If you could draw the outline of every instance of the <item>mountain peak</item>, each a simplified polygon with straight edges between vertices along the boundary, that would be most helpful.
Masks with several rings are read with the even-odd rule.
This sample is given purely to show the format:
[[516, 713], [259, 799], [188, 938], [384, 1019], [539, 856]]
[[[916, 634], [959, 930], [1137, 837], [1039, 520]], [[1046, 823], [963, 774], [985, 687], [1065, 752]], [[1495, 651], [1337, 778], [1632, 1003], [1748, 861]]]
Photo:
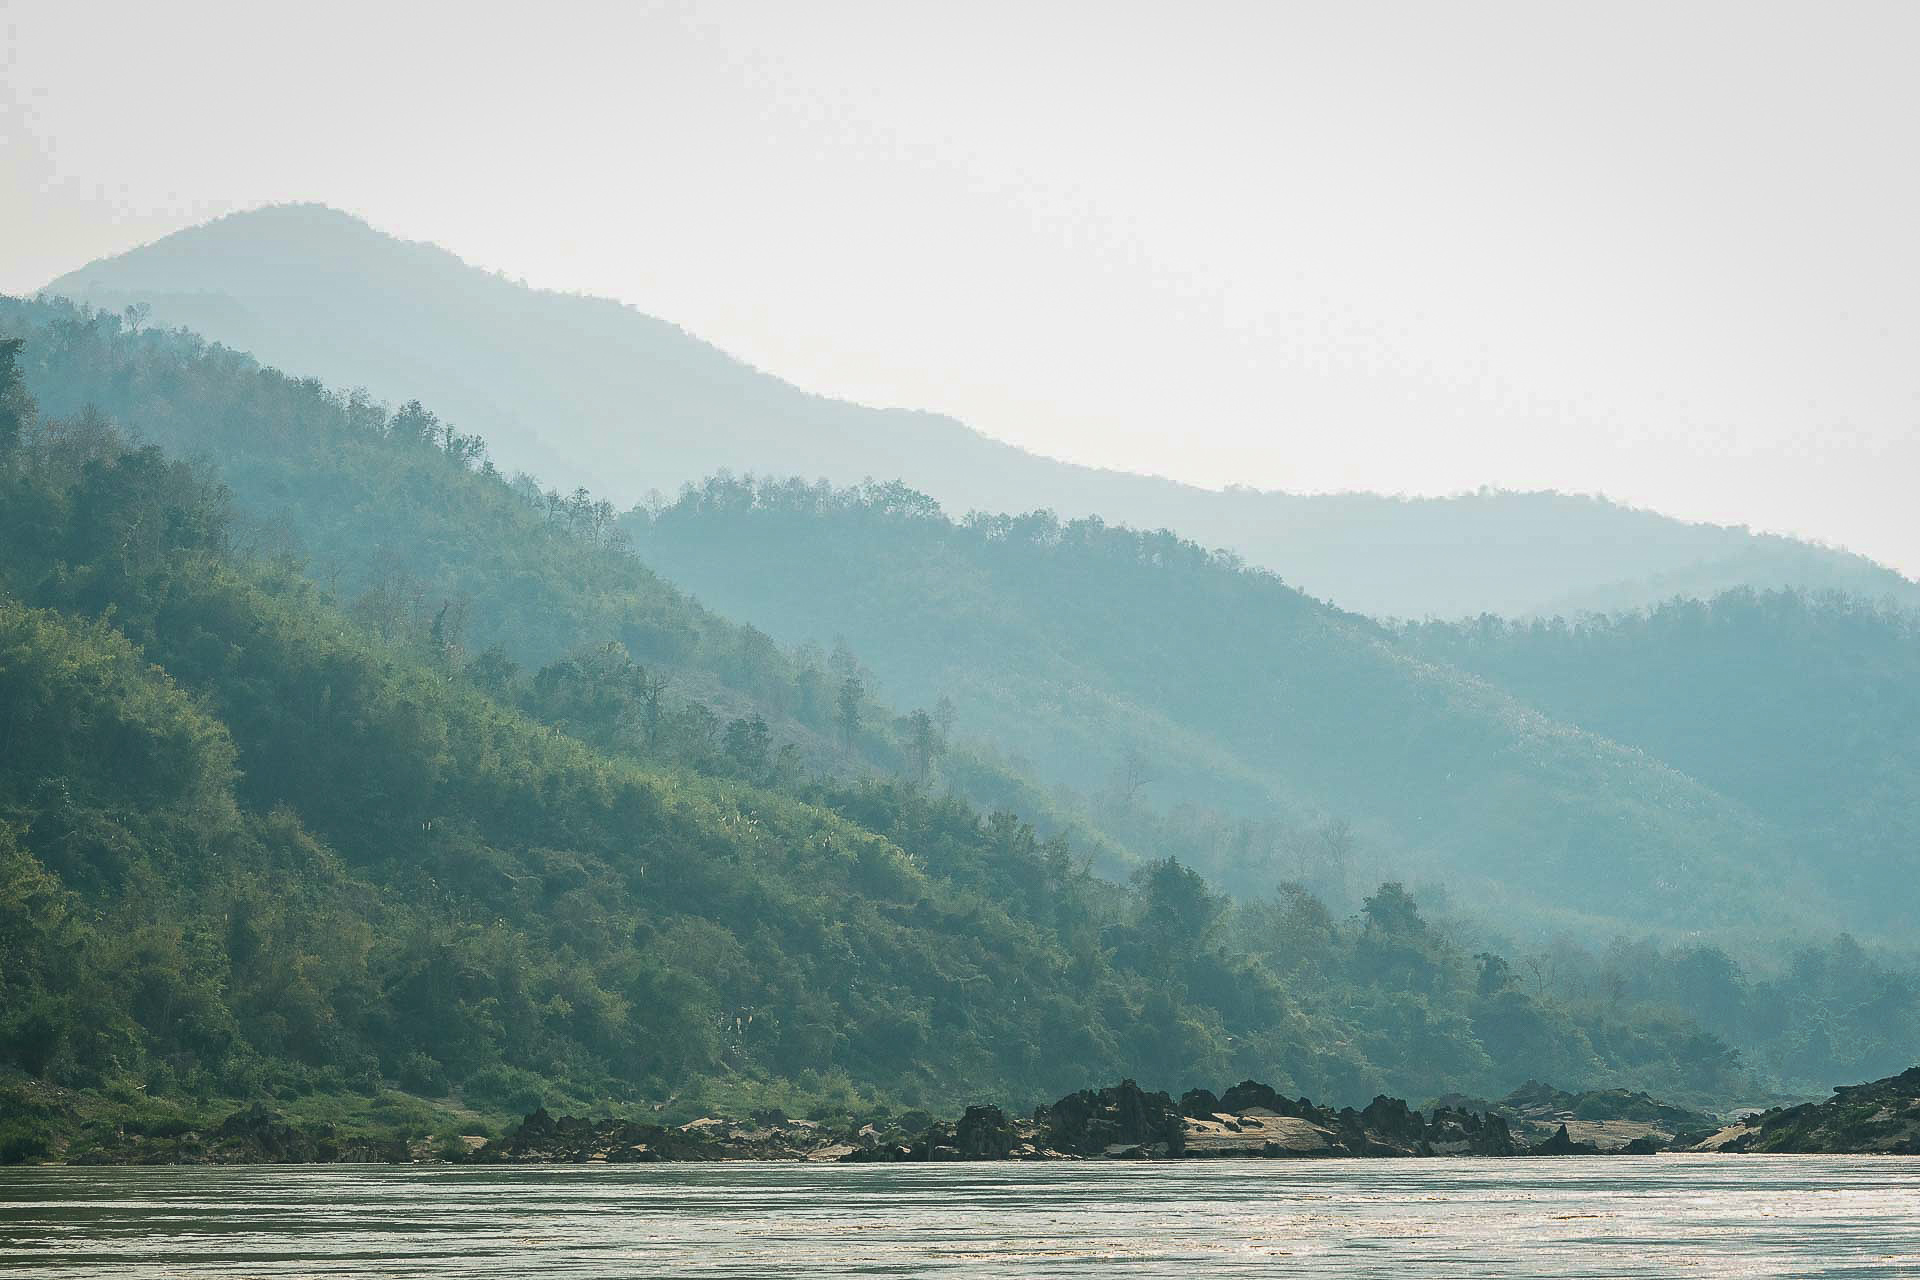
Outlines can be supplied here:
[[1160, 478], [1082, 466], [1028, 453], [936, 413], [873, 408], [808, 393], [634, 307], [603, 299], [534, 290], [467, 263], [440, 246], [400, 239], [330, 205], [300, 202], [238, 212], [91, 265], [55, 281], [48, 289], [94, 305], [151, 304], [154, 323], [187, 327], [281, 368], [396, 402], [418, 398], [464, 431], [485, 437], [497, 462], [568, 489], [584, 485], [622, 505], [726, 471], [850, 484], [900, 479], [955, 513], [1051, 510], [1065, 518], [1092, 515], [1138, 528], [1170, 528], [1209, 547], [1227, 548], [1314, 594], [1361, 613], [1413, 617], [1632, 607], [1739, 586], [1804, 587], [1920, 602], [1920, 588], [1864, 557], [1738, 529], [1688, 523], [1601, 500], [1486, 492], [1445, 499], [1202, 490]]

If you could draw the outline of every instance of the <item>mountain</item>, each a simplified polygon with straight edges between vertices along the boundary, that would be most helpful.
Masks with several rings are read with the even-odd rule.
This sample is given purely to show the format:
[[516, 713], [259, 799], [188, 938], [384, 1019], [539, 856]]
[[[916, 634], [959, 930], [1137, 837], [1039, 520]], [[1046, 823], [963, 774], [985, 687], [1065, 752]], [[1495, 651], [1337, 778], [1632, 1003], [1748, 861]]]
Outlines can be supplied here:
[[[1786, 919], [1891, 929], [1915, 903], [1904, 886], [1851, 880], [1825, 848], [1799, 843], [1755, 809], [1652, 754], [1554, 719], [1491, 682], [1406, 650], [1389, 630], [1311, 599], [1267, 574], [1173, 537], [1048, 516], [947, 518], [929, 499], [894, 485], [853, 490], [715, 479], [661, 510], [629, 517], [635, 552], [722, 612], [752, 617], [787, 644], [855, 635], [881, 686], [910, 701], [950, 700], [961, 728], [1000, 743], [1044, 779], [1094, 795], [1107, 827], [1142, 847], [1175, 850], [1241, 889], [1286, 869], [1338, 898], [1339, 859], [1439, 883], [1482, 914], [1533, 927], [1553, 918], [1588, 935], [1649, 927], [1777, 929]], [[1207, 810], [1248, 819], [1278, 816], [1280, 833], [1332, 821], [1334, 838], [1306, 848], [1265, 826], [1222, 822]], [[1749, 890], [1755, 882], [1786, 890], [1795, 905]]]
[[1169, 528], [1208, 547], [1226, 547], [1309, 592], [1365, 614], [1418, 618], [1620, 607], [1740, 586], [1827, 589], [1920, 604], [1920, 586], [1860, 556], [1736, 528], [1691, 524], [1595, 498], [1546, 493], [1487, 492], [1439, 499], [1204, 490], [1157, 478], [1079, 466], [1026, 453], [937, 414], [866, 407], [813, 395], [742, 363], [671, 324], [609, 300], [539, 291], [472, 267], [433, 245], [402, 242], [334, 209], [298, 204], [227, 216], [53, 280], [47, 291], [111, 308], [147, 303], [155, 323], [184, 326], [264, 360], [398, 403], [418, 396], [467, 433], [483, 436], [502, 467], [527, 469], [566, 489], [582, 484], [623, 505], [654, 489], [669, 494], [720, 469], [848, 483], [900, 480], [954, 512], [1051, 510], [1066, 518], [1093, 515], [1139, 528]]
[[1655, 608], [1573, 621], [1436, 623], [1406, 629], [1407, 646], [1424, 658], [1476, 673], [1546, 714], [1657, 757], [1793, 834], [1798, 845], [1821, 854], [1824, 878], [1864, 902], [1911, 878], [1915, 850], [1920, 848], [1920, 625], [1911, 614], [1843, 597], [1739, 590], [1706, 600], [1676, 600]]
[[[645, 684], [643, 711], [576, 708], [575, 729], [609, 734], [628, 727], [620, 716], [643, 715], [651, 745], [693, 761], [723, 755], [730, 722], [761, 723], [788, 771], [888, 777], [903, 767], [910, 749], [895, 711], [869, 698], [855, 698], [856, 732], [845, 730], [845, 655], [782, 652], [761, 630], [716, 616], [630, 556], [610, 505], [508, 481], [480, 457], [478, 444], [414, 402], [391, 416], [360, 398], [336, 396], [315, 381], [289, 378], [190, 334], [148, 332], [138, 338], [68, 307], [0, 298], [0, 330], [28, 336], [17, 365], [45, 414], [108, 432], [115, 421], [181, 456], [215, 457], [249, 544], [302, 559], [358, 620], [389, 640], [469, 655], [501, 683], [522, 670], [558, 691], [560, 672], [612, 667]], [[1024, 813], [1051, 836], [1068, 826], [1041, 789], [993, 760], [943, 742], [943, 777], [976, 804]], [[1108, 871], [1124, 870], [1133, 859], [1092, 832], [1080, 830], [1080, 847]]]
[[[756, 724], [721, 678], [729, 641], [745, 634], [630, 564], [587, 508], [550, 516], [415, 404], [387, 414], [179, 333], [142, 333], [59, 306], [0, 299], [0, 1161], [78, 1154], [132, 1134], [175, 1135], [263, 1099], [307, 1125], [349, 1117], [399, 1137], [455, 1140], [543, 1102], [691, 1118], [715, 1103], [833, 1113], [993, 1094], [1034, 1099], [1119, 1074], [1165, 1084], [1253, 1075], [1356, 1101], [1386, 1089], [1496, 1093], [1530, 1076], [1699, 1098], [1750, 1086], [1734, 1049], [1663, 995], [1704, 971], [1745, 981], [1720, 952], [1649, 945], [1630, 965], [1648, 999], [1603, 995], [1607, 962], [1587, 957], [1529, 985], [1523, 956], [1471, 955], [1398, 884], [1381, 884], [1347, 920], [1299, 889], [1235, 905], [1175, 859], [1148, 860], [1125, 885], [1093, 877], [1071, 843], [917, 781], [911, 756], [889, 777], [858, 711], [842, 774], [780, 768], [782, 738], [806, 733], [806, 715]], [[679, 634], [685, 672], [712, 671], [712, 685], [666, 698], [621, 638], [601, 644], [606, 619], [625, 619], [641, 648]], [[364, 565], [359, 591], [340, 587], [382, 542], [395, 562], [458, 577], [501, 644], [469, 649], [444, 584]], [[1766, 1009], [1797, 1009], [1773, 1038], [1849, 1023], [1856, 984], [1829, 998], [1804, 983]], [[810, 686], [802, 660], [766, 645], [754, 677], [798, 700]], [[486, 619], [480, 603], [540, 590], [551, 617]], [[1904, 1037], [1920, 1002], [1876, 1005], [1874, 1035]], [[503, 644], [562, 649], [535, 673], [516, 670]], [[124, 411], [45, 410], [54, 399]], [[143, 424], [170, 446], [127, 438]]]
[[[603, 742], [642, 729], [652, 749], [693, 764], [745, 751], [755, 717], [788, 771], [846, 777], [919, 775], [983, 808], [1021, 813], [1046, 837], [1065, 835], [1109, 875], [1173, 854], [1243, 897], [1296, 878], [1343, 908], [1378, 880], [1405, 875], [1453, 893], [1457, 909], [1529, 937], [1555, 920], [1589, 938], [1640, 928], [1730, 930], [1728, 937], [1771, 938], [1786, 926], [1880, 930], [1907, 899], [1861, 873], [1864, 850], [1836, 859], [1805, 828], [1771, 820], [1752, 793], [1729, 794], [1649, 750], [1567, 723], [1489, 680], [1408, 648], [1399, 634], [1316, 602], [1272, 577], [1173, 538], [1047, 518], [948, 520], [924, 498], [894, 485], [853, 492], [715, 480], [664, 511], [616, 521], [606, 505], [511, 483], [476, 458], [473, 443], [417, 404], [390, 414], [177, 333], [141, 333], [52, 304], [0, 306], [8, 327], [31, 335], [22, 369], [49, 414], [82, 417], [91, 405], [181, 455], [217, 457], [257, 546], [296, 548], [357, 616], [387, 637], [519, 669], [576, 732]], [[614, 674], [631, 687], [614, 702], [580, 703], [570, 682]], [[839, 702], [849, 679], [863, 687], [850, 735]], [[1780, 890], [1753, 898], [1755, 878]]]

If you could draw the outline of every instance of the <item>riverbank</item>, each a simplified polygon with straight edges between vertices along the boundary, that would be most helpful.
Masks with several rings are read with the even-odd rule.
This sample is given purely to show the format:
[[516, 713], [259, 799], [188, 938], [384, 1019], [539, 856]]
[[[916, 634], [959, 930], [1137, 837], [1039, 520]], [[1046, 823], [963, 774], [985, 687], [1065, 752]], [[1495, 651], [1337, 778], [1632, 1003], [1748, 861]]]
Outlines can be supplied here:
[[[1127, 1081], [1110, 1087], [1076, 1092], [1024, 1115], [1010, 1115], [997, 1105], [975, 1105], [949, 1121], [914, 1112], [832, 1124], [765, 1110], [744, 1118], [705, 1116], [679, 1126], [615, 1118], [557, 1117], [540, 1108], [490, 1141], [478, 1135], [436, 1142], [357, 1137], [332, 1125], [300, 1125], [256, 1103], [201, 1131], [119, 1133], [69, 1158], [73, 1164], [214, 1164], [444, 1161], [483, 1164], [761, 1160], [848, 1162], [1282, 1157], [1599, 1154], [1601, 1147], [1569, 1135], [1565, 1122], [1545, 1131], [1536, 1119], [1520, 1122], [1530, 1141], [1495, 1110], [1442, 1105], [1423, 1112], [1398, 1099], [1379, 1097], [1362, 1109], [1323, 1107], [1247, 1080], [1219, 1095], [1197, 1088], [1177, 1099]], [[1639, 1151], [1663, 1149], [1671, 1135], [1636, 1133], [1619, 1147]]]
[[1591, 1155], [1703, 1152], [1920, 1154], [1920, 1067], [1891, 1078], [1841, 1089], [1826, 1103], [1777, 1108], [1725, 1124], [1710, 1116], [1622, 1090], [1569, 1094], [1532, 1082], [1495, 1102], [1446, 1097], [1423, 1110], [1381, 1095], [1363, 1108], [1322, 1106], [1246, 1080], [1219, 1094], [1194, 1088], [1177, 1099], [1127, 1081], [1100, 1090], [1083, 1090], [1018, 1115], [991, 1104], [971, 1106], [949, 1121], [918, 1112], [834, 1121], [791, 1118], [774, 1109], [743, 1117], [706, 1116], [678, 1125], [619, 1118], [556, 1117], [540, 1107], [501, 1133], [431, 1140], [357, 1135], [332, 1124], [296, 1123], [257, 1103], [200, 1129], [117, 1133], [60, 1161], [77, 1165], [434, 1162], [489, 1165], [767, 1160], [837, 1163], [1169, 1159]]

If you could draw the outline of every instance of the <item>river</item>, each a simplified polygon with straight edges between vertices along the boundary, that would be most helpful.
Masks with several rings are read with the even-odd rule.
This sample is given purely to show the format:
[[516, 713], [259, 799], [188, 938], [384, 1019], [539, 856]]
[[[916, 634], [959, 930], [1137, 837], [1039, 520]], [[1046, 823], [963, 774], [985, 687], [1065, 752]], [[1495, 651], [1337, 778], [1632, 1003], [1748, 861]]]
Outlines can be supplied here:
[[22, 1168], [0, 1170], [0, 1270], [61, 1277], [429, 1277], [866, 1276], [1380, 1276], [1779, 1277], [1920, 1275], [1920, 1158], [1668, 1157], [828, 1166], [761, 1163], [492, 1168], [417, 1166]]

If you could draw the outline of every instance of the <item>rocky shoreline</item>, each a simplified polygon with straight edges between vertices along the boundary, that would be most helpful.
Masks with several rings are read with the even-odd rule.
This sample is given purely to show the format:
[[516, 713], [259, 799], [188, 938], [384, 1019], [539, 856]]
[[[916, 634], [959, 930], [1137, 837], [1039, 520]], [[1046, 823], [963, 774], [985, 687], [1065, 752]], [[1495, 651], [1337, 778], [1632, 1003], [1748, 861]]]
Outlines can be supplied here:
[[1196, 1088], [1176, 1099], [1132, 1082], [1070, 1094], [1027, 1115], [1010, 1115], [997, 1105], [975, 1105], [950, 1122], [917, 1113], [863, 1123], [826, 1124], [765, 1110], [744, 1119], [710, 1116], [679, 1125], [559, 1116], [537, 1109], [500, 1137], [440, 1145], [354, 1138], [324, 1126], [297, 1127], [256, 1103], [207, 1130], [160, 1137], [132, 1134], [72, 1157], [76, 1164], [211, 1164], [447, 1161], [482, 1165], [756, 1160], [887, 1163], [1025, 1160], [1387, 1157], [1391, 1158], [1769, 1152], [1920, 1154], [1920, 1066], [1897, 1077], [1838, 1089], [1832, 1101], [1756, 1113], [1730, 1125], [1623, 1090], [1569, 1095], [1532, 1082], [1497, 1102], [1445, 1098], [1425, 1112], [1382, 1095], [1361, 1109], [1324, 1107], [1247, 1080], [1219, 1094]]
[[1864, 1084], [1836, 1087], [1834, 1097], [1826, 1102], [1771, 1109], [1725, 1127], [1698, 1144], [1697, 1150], [1735, 1153], [1920, 1155], [1920, 1067], [1911, 1068], [1899, 1075]]
[[[472, 1152], [468, 1160], [485, 1164], [750, 1159], [781, 1159], [865, 1163], [1007, 1160], [1338, 1157], [1516, 1156], [1534, 1154], [1601, 1154], [1600, 1146], [1573, 1140], [1564, 1125], [1540, 1143], [1521, 1142], [1501, 1115], [1442, 1106], [1424, 1114], [1401, 1100], [1378, 1096], [1364, 1109], [1322, 1107], [1247, 1080], [1218, 1096], [1205, 1089], [1191, 1090], [1177, 1101], [1165, 1092], [1146, 1092], [1130, 1080], [1108, 1088], [1073, 1093], [1026, 1116], [1011, 1116], [992, 1104], [969, 1107], [957, 1120], [904, 1127], [867, 1124], [855, 1129], [837, 1129], [772, 1113], [744, 1122], [709, 1117], [678, 1128], [614, 1120], [590, 1121], [536, 1111], [512, 1131]], [[1665, 1144], [1638, 1138], [1618, 1149], [1636, 1152], [1662, 1150]]]

